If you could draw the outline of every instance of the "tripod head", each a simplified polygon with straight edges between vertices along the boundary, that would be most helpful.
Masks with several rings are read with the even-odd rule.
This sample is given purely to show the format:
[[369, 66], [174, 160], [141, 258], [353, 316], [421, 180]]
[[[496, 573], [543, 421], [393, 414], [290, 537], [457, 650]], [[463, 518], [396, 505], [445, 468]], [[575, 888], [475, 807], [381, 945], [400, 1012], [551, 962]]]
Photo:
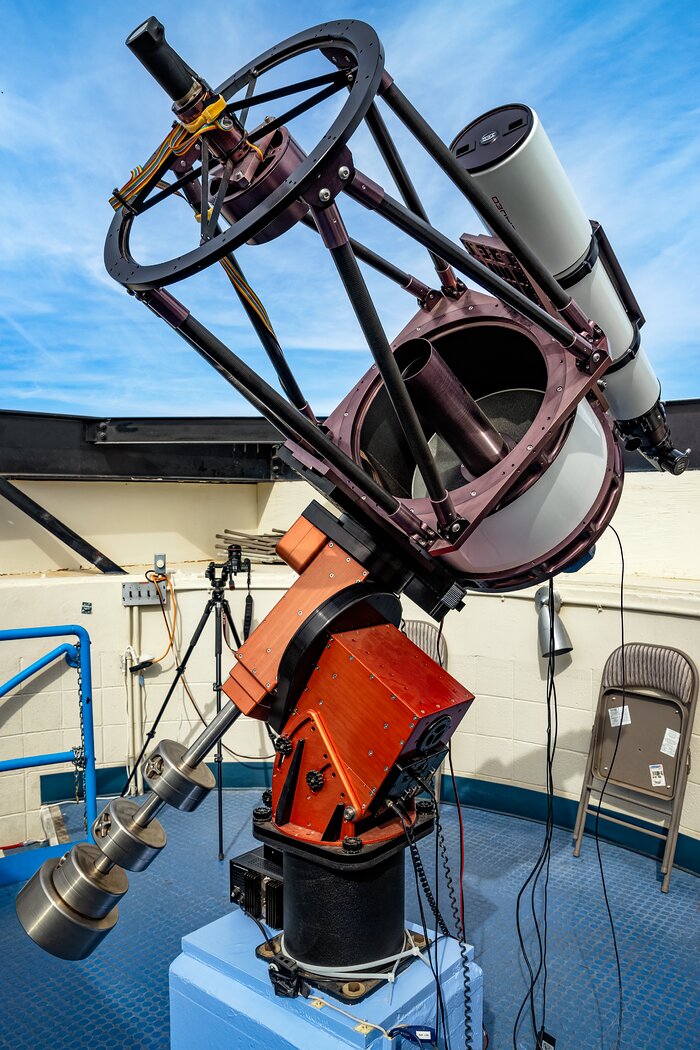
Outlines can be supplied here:
[[[228, 583], [229, 589], [234, 589], [234, 580], [239, 572], [246, 571], [248, 578], [248, 587], [250, 587], [251, 562], [249, 558], [242, 558], [242, 547], [238, 544], [230, 544], [227, 549], [228, 553], [227, 559], [221, 563], [210, 562], [205, 571], [205, 575], [214, 590], [223, 590]], [[217, 570], [219, 570], [219, 574], [217, 578]]]

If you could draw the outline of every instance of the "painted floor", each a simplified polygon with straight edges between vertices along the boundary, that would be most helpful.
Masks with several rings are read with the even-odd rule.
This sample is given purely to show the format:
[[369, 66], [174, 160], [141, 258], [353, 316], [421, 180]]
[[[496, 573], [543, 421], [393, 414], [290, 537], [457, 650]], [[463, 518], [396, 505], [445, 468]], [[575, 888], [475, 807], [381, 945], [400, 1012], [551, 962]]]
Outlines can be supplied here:
[[[13, 910], [17, 887], [0, 887], [0, 1048], [11, 1050], [165, 1050], [168, 1046], [168, 965], [178, 953], [182, 935], [222, 915], [228, 905], [228, 864], [216, 861], [215, 799], [212, 795], [194, 816], [169, 810], [164, 817], [169, 845], [148, 871], [132, 876], [130, 889], [122, 903], [119, 922], [90, 960], [70, 964], [45, 955], [22, 933]], [[700, 1046], [700, 879], [675, 870], [668, 896], [660, 893], [655, 862], [604, 842], [602, 848], [623, 967], [624, 1003], [622, 1050], [698, 1050]], [[556, 1050], [615, 1050], [616, 990], [615, 964], [592, 840], [585, 839], [581, 858], [572, 858], [569, 834], [555, 830], [550, 875], [547, 1028], [556, 1039]], [[526, 989], [513, 916], [517, 893], [539, 852], [544, 830], [540, 824], [468, 808], [464, 811], [466, 838], [466, 919], [468, 939], [476, 946], [476, 960], [484, 970], [485, 1020], [492, 1050], [512, 1049], [512, 1023]], [[260, 796], [256, 790], [229, 790], [224, 796], [227, 855], [231, 857], [255, 845], [249, 830], [250, 813]], [[443, 819], [453, 870], [457, 870], [457, 821], [454, 806], [443, 806]], [[411, 872], [407, 881], [408, 918], [419, 921]], [[517, 1050], [535, 1050], [532, 1034], [523, 1026]], [[431, 879], [433, 850], [427, 843], [421, 850]], [[191, 1048], [200, 1050], [194, 1033]]]

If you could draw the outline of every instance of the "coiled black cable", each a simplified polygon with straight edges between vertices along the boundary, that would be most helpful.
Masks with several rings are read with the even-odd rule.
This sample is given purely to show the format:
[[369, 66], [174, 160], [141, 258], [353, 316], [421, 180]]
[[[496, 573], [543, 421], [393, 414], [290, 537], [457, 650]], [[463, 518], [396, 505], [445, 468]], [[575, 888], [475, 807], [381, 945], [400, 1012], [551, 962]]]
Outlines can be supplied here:
[[466, 942], [465, 931], [461, 919], [457, 896], [452, 877], [445, 840], [439, 813], [439, 807], [436, 805], [436, 834], [439, 845], [451, 909], [458, 933], [458, 944], [463, 975], [464, 992], [463, 999], [465, 1042], [465, 1050], [473, 1050], [473, 1037], [470, 966]]

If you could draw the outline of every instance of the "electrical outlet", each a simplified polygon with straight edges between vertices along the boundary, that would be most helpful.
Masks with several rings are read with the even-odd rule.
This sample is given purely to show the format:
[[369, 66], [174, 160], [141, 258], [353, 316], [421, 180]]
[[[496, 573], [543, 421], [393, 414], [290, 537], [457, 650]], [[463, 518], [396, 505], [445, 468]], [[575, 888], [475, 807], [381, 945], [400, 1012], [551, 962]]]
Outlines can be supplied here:
[[[124, 607], [135, 606], [144, 606], [153, 605], [158, 606], [160, 602], [155, 583], [144, 581], [131, 582], [122, 584], [122, 603]], [[157, 584], [164, 604], [167, 604], [168, 591], [164, 580]]]

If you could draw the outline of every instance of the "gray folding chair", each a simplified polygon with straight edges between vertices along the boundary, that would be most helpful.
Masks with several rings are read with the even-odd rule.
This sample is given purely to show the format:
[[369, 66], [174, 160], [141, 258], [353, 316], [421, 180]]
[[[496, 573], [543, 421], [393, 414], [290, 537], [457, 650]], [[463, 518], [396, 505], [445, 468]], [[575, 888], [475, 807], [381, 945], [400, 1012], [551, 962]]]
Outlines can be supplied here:
[[[434, 624], [420, 620], [404, 620], [403, 625], [404, 632], [410, 640], [444, 668], [447, 669], [447, 645], [443, 635]], [[440, 800], [442, 770], [438, 769], [434, 776], [435, 794], [437, 799]]]
[[[624, 668], [622, 646], [615, 650], [605, 663], [574, 833], [574, 856], [579, 856], [587, 815], [596, 812], [597, 807], [590, 804], [593, 790], [599, 795], [609, 771], [619, 734], [619, 744], [604, 797], [651, 812], [663, 821], [653, 831], [623, 818], [623, 814], [600, 814], [600, 818], [666, 841], [661, 866], [663, 893], [668, 891], [691, 760], [690, 745], [698, 693], [698, 672], [687, 654], [672, 648], [642, 643], [628, 643], [624, 648]], [[618, 794], [614, 788], [623, 788], [628, 794]]]

